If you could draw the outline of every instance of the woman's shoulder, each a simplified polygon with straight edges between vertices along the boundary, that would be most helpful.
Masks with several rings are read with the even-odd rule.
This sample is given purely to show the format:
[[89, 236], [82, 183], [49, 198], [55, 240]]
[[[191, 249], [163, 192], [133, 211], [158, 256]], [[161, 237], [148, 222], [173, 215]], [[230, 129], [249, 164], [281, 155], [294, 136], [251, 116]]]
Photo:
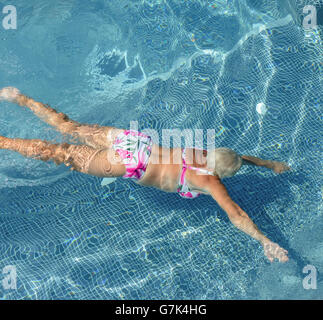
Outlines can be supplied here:
[[201, 192], [199, 193], [209, 194], [208, 190], [210, 189], [210, 185], [217, 183], [221, 180], [218, 176], [214, 175], [204, 174], [200, 172], [198, 172], [194, 170], [188, 170], [186, 174], [186, 179], [189, 187], [194, 191]]

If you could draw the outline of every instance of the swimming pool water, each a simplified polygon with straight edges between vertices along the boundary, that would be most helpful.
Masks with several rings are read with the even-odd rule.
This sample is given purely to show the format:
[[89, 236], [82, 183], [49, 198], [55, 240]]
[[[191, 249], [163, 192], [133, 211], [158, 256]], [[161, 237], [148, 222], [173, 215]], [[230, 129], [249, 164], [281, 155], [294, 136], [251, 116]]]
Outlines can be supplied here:
[[[178, 196], [139, 186], [123, 179], [101, 186], [102, 179], [69, 171], [66, 167], [24, 158], [16, 153], [0, 150], [0, 269], [13, 264], [17, 271], [17, 289], [4, 289], [0, 284], [0, 298], [5, 299], [322, 299], [323, 244], [322, 229], [322, 97], [322, 26], [306, 31], [300, 23], [304, 1], [291, 0], [281, 1], [132, 0], [90, 1], [20, 1], [9, 2], [17, 8], [17, 30], [5, 30], [0, 24], [0, 87], [14, 86], [35, 99], [50, 104], [76, 121], [128, 128], [130, 121], [138, 121], [139, 129], [154, 128], [161, 134], [161, 129], [213, 129], [216, 145], [232, 148], [240, 153], [289, 162], [292, 172], [278, 175], [261, 168], [243, 168], [235, 177], [223, 180], [234, 200], [243, 208], [266, 235], [289, 251], [290, 262], [283, 264], [267, 262], [258, 243], [232, 226], [225, 214], [211, 198], [203, 195], [191, 201]], [[0, 134], [10, 137], [39, 138], [54, 141], [63, 141], [62, 137], [30, 112], [15, 105], [0, 102]], [[308, 264], [317, 269], [317, 289], [307, 290], [302, 285], [305, 275], [302, 270]], [[305, 4], [321, 5], [321, 1], [309, 1]], [[9, 3], [1, 0], [0, 9]], [[257, 111], [259, 102], [265, 106]]]

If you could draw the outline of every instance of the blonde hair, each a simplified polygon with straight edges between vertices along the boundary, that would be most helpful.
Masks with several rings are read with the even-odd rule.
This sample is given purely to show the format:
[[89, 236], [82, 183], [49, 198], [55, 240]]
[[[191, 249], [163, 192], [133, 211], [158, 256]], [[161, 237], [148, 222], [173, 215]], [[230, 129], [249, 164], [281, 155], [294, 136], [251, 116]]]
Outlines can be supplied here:
[[242, 165], [242, 160], [241, 156], [237, 154], [234, 150], [227, 148], [217, 148], [207, 153], [207, 163], [208, 167], [213, 169], [213, 175], [217, 175], [221, 178], [233, 176], [240, 168]]

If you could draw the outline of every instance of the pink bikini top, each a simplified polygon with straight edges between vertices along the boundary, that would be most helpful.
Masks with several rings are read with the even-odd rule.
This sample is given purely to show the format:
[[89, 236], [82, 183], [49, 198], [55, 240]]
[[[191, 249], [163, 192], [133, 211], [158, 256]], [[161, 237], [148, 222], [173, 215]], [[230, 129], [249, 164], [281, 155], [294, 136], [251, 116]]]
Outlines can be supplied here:
[[183, 162], [181, 175], [180, 177], [178, 186], [177, 191], [181, 197], [186, 198], [194, 198], [199, 197], [200, 193], [190, 190], [190, 189], [187, 184], [185, 176], [186, 170], [189, 169], [201, 172], [205, 174], [214, 175], [213, 172], [209, 171], [205, 169], [195, 167], [187, 165], [185, 161], [185, 157], [186, 149], [182, 149], [182, 162]]

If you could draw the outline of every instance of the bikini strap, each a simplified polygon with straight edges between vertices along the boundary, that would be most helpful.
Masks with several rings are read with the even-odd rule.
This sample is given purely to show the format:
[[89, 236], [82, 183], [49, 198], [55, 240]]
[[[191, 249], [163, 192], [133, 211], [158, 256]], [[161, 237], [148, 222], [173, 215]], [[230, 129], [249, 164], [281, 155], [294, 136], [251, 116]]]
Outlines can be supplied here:
[[185, 150], [183, 147], [182, 152], [182, 170], [180, 178], [180, 184], [182, 185], [184, 184], [185, 176], [185, 175], [187, 168], [185, 160]]
[[182, 150], [182, 155], [183, 169], [184, 167], [186, 172], [186, 169], [189, 169], [197, 171], [203, 172], [209, 175], [214, 175], [212, 171], [208, 171], [207, 169], [199, 168], [187, 165], [186, 166], [185, 157], [186, 152], [185, 154], [186, 149], [184, 147]]

